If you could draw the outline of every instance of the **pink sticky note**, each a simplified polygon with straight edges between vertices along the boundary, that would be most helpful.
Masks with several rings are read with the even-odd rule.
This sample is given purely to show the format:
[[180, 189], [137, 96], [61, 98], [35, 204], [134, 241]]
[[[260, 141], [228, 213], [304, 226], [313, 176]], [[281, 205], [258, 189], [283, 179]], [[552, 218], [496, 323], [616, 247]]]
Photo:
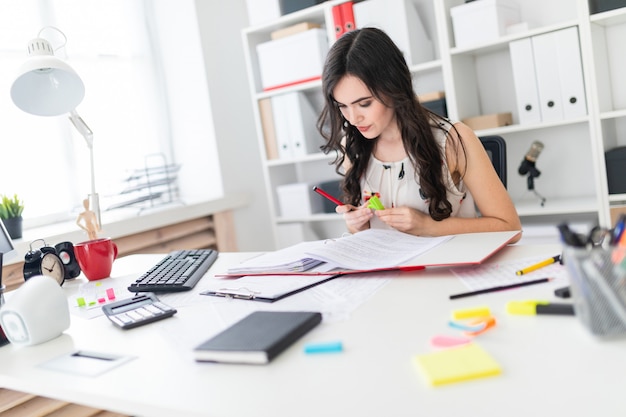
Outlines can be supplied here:
[[432, 337], [430, 343], [435, 348], [447, 348], [462, 345], [470, 342], [472, 339], [465, 337], [453, 336], [441, 335], [437, 335]]
[[113, 288], [108, 288], [106, 291], [107, 298], [110, 300], [115, 300], [116, 296]]

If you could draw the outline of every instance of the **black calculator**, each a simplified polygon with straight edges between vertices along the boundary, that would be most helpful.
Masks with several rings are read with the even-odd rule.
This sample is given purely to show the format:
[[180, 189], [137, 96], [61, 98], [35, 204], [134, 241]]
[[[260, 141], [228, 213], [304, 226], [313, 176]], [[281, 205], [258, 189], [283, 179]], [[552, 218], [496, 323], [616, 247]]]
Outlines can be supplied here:
[[102, 306], [102, 310], [112, 323], [123, 329], [129, 329], [160, 320], [174, 315], [178, 310], [161, 302], [154, 293], [144, 293], [131, 298], [118, 301]]

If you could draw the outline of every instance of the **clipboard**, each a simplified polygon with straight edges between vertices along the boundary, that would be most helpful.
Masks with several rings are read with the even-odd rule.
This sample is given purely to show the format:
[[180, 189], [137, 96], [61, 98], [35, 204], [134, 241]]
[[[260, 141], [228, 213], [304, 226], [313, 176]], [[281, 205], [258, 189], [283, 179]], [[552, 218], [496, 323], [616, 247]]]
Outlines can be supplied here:
[[204, 295], [229, 298], [265, 302], [271, 303], [293, 295], [341, 276], [337, 274], [332, 276], [324, 275], [291, 276], [285, 275], [245, 276], [233, 279], [217, 279], [212, 281], [209, 285], [210, 288], [201, 292], [200, 295]]

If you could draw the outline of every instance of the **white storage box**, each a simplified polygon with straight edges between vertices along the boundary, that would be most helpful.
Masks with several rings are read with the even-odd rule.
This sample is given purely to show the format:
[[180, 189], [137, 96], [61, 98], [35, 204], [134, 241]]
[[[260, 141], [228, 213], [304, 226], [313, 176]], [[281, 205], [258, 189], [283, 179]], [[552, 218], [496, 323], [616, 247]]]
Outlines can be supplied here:
[[430, 38], [425, 29], [414, 5], [410, 0], [368, 0], [353, 4], [353, 8], [356, 28], [375, 27], [385, 31], [403, 53], [408, 65], [412, 65], [434, 60], [434, 50]]
[[325, 29], [312, 29], [290, 36], [257, 45], [261, 83], [264, 90], [269, 90], [303, 82], [319, 79], [322, 73], [324, 61], [329, 48]]
[[515, 1], [507, 0], [477, 0], [450, 9], [453, 25], [455, 44], [456, 47], [468, 47], [473, 45], [496, 40], [507, 33], [507, 27], [515, 24], [520, 23], [520, 17], [519, 6]]
[[301, 217], [323, 212], [323, 198], [317, 194], [312, 190], [313, 185], [308, 183], [295, 183], [278, 186], [277, 191], [281, 216], [285, 218]]

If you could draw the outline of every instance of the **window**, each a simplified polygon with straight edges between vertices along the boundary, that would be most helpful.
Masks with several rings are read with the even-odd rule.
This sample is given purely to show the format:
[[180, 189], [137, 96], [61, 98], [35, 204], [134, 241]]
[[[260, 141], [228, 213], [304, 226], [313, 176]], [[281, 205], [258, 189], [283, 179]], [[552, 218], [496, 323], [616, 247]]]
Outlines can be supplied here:
[[[181, 186], [182, 198], [207, 199], [221, 196], [222, 191], [201, 47], [193, 0], [3, 0], [0, 4], [0, 115], [0, 194], [18, 193], [25, 202], [24, 218], [27, 226], [75, 218], [90, 190], [89, 149], [66, 117], [39, 117], [22, 112], [11, 101], [9, 91], [19, 67], [27, 57], [26, 45], [45, 27], [52, 26], [61, 30], [67, 38], [67, 44], [56, 51], [57, 56], [67, 61], [81, 77], [85, 85], [85, 98], [76, 110], [94, 133], [94, 152], [97, 188], [101, 201], [101, 209], [105, 212], [108, 198], [120, 193], [131, 170], [153, 163], [153, 155], [162, 155], [168, 162], [182, 165], [180, 177], [200, 176], [212, 187]], [[63, 38], [53, 30], [46, 29], [40, 34], [58, 48], [63, 44]]]

